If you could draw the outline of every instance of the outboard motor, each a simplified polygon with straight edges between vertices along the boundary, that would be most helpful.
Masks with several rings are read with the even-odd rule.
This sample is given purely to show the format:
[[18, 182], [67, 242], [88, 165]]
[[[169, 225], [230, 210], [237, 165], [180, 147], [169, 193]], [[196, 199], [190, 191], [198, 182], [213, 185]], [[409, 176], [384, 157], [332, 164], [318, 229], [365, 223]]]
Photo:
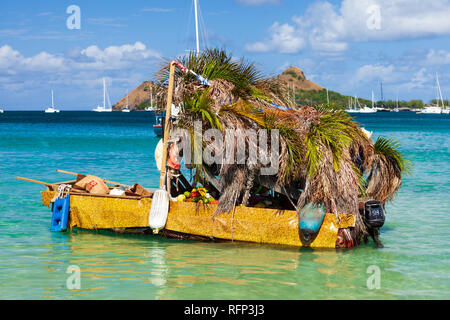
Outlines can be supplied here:
[[372, 200], [366, 202], [364, 206], [364, 213], [363, 218], [364, 222], [368, 228], [371, 236], [379, 249], [383, 247], [382, 243], [378, 240], [379, 233], [379, 229], [383, 226], [385, 221], [385, 217], [382, 203], [380, 201]]
[[379, 228], [383, 226], [385, 221], [385, 217], [382, 203], [380, 201], [372, 200], [371, 201], [367, 201], [365, 204], [364, 217], [365, 222], [368, 227], [375, 228]]

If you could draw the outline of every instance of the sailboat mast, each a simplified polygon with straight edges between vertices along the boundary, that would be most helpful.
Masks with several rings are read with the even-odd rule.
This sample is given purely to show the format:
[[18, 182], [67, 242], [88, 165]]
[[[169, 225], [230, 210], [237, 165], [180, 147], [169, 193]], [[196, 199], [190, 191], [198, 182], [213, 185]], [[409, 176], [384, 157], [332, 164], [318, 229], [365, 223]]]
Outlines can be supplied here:
[[372, 108], [374, 108], [374, 93], [372, 89]]
[[54, 108], [54, 94], [52, 89], [52, 108]]
[[198, 6], [197, 1], [199, 0], [194, 0], [195, 12], [195, 19], [196, 37], [196, 43], [197, 53], [199, 53], [200, 52], [199, 37], [198, 18]]
[[152, 91], [152, 87], [150, 84], [150, 96], [151, 108], [153, 108], [153, 98]]
[[[444, 107], [444, 103], [441, 90], [438, 77], [438, 75], [436, 72], [436, 79], [439, 95], [440, 100], [442, 104], [442, 107]], [[439, 103], [438, 101], [438, 105], [439, 107]]]
[[103, 107], [105, 110], [106, 106], [106, 85], [105, 78], [103, 78]]
[[384, 99], [383, 94], [383, 86], [381, 81], [380, 83], [381, 97], [381, 105], [383, 108], [383, 103]]

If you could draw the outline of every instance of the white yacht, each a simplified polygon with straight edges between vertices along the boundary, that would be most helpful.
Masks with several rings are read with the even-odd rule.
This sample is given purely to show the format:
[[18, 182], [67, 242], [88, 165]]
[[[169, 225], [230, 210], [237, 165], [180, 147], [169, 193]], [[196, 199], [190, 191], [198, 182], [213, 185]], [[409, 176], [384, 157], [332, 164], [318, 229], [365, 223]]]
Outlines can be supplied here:
[[60, 111], [54, 107], [54, 94], [52, 89], [52, 107], [50, 107], [46, 109], [45, 108], [45, 113], [59, 113]]
[[[351, 113], [376, 113], [377, 111], [373, 106], [372, 108], [365, 106], [367, 105], [361, 106], [358, 99], [356, 95], [355, 98], [354, 103], [352, 98], [350, 98], [350, 108], [346, 110], [346, 112]], [[374, 103], [374, 101], [372, 97], [372, 106]]]
[[[106, 99], [107, 95], [106, 82], [104, 77], [103, 80], [103, 106], [98, 106], [91, 111], [98, 112], [112, 112], [112, 108], [110, 107], [106, 107]], [[109, 98], [108, 96], [108, 100], [109, 102]]]
[[441, 114], [442, 112], [442, 108], [437, 105], [430, 105], [425, 107], [420, 111], [416, 113], [420, 114]]
[[365, 104], [361, 109], [360, 107], [359, 113], [376, 113], [377, 111], [377, 110], [366, 106]]
[[436, 72], [436, 81], [438, 97], [437, 98], [437, 103], [434, 105], [431, 104], [425, 107], [417, 113], [420, 114], [443, 114], [441, 113], [447, 114], [449, 113], [448, 109], [445, 106], [443, 99], [438, 77], [438, 75]]
[[4, 113], [4, 110], [0, 108], [0, 114]]
[[353, 102], [353, 98], [351, 96], [349, 99], [349, 108], [345, 110], [346, 112], [351, 113], [359, 113], [359, 109], [356, 109]]

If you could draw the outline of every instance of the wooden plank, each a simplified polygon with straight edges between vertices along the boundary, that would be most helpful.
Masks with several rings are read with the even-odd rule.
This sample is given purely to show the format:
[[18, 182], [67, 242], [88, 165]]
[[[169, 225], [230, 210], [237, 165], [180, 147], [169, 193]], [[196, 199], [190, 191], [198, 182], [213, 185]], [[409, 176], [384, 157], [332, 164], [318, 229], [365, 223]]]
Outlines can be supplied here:
[[[78, 173], [71, 172], [59, 169], [58, 169], [55, 171], [62, 173], [70, 174], [72, 175], [76, 175], [77, 177], [82, 176], [86, 176], [86, 175]], [[121, 183], [110, 181], [105, 179], [101, 179], [106, 183], [112, 184], [117, 186], [121, 185]]]

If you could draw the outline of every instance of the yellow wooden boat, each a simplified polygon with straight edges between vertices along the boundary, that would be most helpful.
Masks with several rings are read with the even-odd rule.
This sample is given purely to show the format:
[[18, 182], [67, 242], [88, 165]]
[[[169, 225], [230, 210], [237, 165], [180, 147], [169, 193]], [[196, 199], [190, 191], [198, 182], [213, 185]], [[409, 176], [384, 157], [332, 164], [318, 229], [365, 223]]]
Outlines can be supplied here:
[[[147, 192], [147, 196], [129, 196], [119, 196], [111, 195], [106, 184], [102, 194], [108, 195], [94, 195], [95, 192], [73, 190], [69, 193], [70, 209], [65, 211], [64, 219], [68, 216], [68, 227], [92, 230], [108, 229], [118, 232], [138, 232], [152, 234], [155, 230], [161, 234], [170, 237], [193, 238], [216, 240], [238, 241], [293, 246], [306, 246], [318, 248], [354, 247], [354, 242], [350, 232], [355, 226], [355, 217], [351, 214], [322, 214], [323, 220], [306, 244], [299, 228], [299, 216], [296, 211], [242, 206], [234, 206], [232, 211], [214, 216], [217, 206], [211, 203], [169, 201], [167, 210], [167, 203], [173, 181], [167, 171], [168, 165], [167, 157], [168, 149], [165, 143], [161, 159], [156, 162], [161, 164], [160, 172], [160, 189], [155, 191], [154, 195]], [[58, 198], [61, 184], [75, 186], [82, 176], [76, 173], [79, 178], [75, 181], [55, 184], [41, 183], [47, 186], [47, 190], [42, 192], [42, 200], [43, 204], [50, 207], [52, 202]], [[170, 74], [166, 113], [167, 119], [171, 119], [171, 111], [175, 69], [176, 62], [172, 62], [170, 66]], [[153, 227], [154, 214], [149, 219], [154, 208], [156, 213], [164, 213], [164, 220], [160, 227]], [[166, 120], [163, 141], [169, 141], [170, 122]], [[120, 185], [110, 181], [102, 180], [108, 184]], [[189, 183], [185, 182], [185, 189], [190, 190]], [[102, 184], [92, 181], [97, 188]]]
[[[308, 244], [302, 243], [298, 226], [298, 216], [296, 211], [238, 206], [234, 212], [213, 217], [216, 205], [208, 204], [170, 201], [170, 207], [165, 228], [159, 233], [168, 237], [194, 238], [195, 239], [237, 241], [294, 246], [307, 246], [315, 248], [333, 248], [340, 247], [343, 240], [342, 231], [355, 226], [355, 217], [350, 214], [326, 214], [320, 229], [315, 238]], [[152, 234], [149, 224], [149, 216], [152, 200], [151, 196], [134, 197], [114, 196], [98, 196], [86, 193], [87, 194], [70, 194], [70, 205], [69, 228], [77, 228], [91, 230], [109, 230], [122, 233], [145, 233]], [[59, 183], [47, 185], [47, 191], [41, 191], [43, 205], [50, 207], [52, 202], [58, 196], [57, 187]]]

